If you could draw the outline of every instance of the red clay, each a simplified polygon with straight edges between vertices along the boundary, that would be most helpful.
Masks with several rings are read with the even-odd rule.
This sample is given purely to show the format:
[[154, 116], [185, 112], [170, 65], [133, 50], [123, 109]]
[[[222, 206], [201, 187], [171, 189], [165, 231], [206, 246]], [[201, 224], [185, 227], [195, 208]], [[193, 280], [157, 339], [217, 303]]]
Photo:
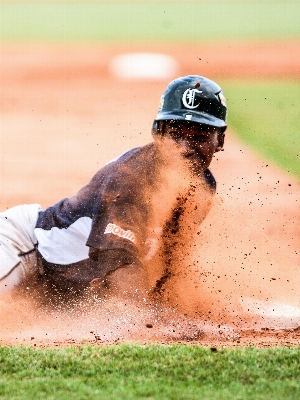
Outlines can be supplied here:
[[[226, 138], [225, 151], [215, 157], [211, 168], [218, 181], [218, 192], [213, 209], [202, 225], [191, 246], [187, 249], [186, 262], [178, 266], [168, 288], [168, 305], [177, 312], [165, 310], [159, 319], [150, 307], [142, 310], [120, 304], [97, 304], [97, 317], [86, 309], [76, 320], [61, 313], [45, 313], [43, 309], [38, 312], [30, 299], [0, 302], [1, 344], [19, 343], [60, 346], [87, 342], [96, 344], [135, 340], [143, 343], [148, 341], [198, 343], [209, 346], [266, 345], [299, 345], [300, 316], [288, 316], [292, 309], [281, 306], [300, 308], [300, 286], [299, 183], [266, 160], [259, 159], [229, 130]], [[121, 52], [136, 51], [158, 51], [177, 57], [180, 67], [179, 74], [197, 73], [213, 78], [244, 78], [285, 77], [300, 79], [300, 41], [291, 43], [272, 43], [204, 45], [186, 47], [157, 45], [144, 47], [116, 46], [6, 46], [1, 48], [1, 164], [0, 210], [22, 203], [40, 202], [45, 207], [76, 192], [105, 162], [129, 148], [149, 143], [151, 124], [157, 110], [159, 98], [168, 81], [122, 81], [110, 75], [108, 66], [112, 56]], [[56, 321], [66, 321], [64, 325]]]

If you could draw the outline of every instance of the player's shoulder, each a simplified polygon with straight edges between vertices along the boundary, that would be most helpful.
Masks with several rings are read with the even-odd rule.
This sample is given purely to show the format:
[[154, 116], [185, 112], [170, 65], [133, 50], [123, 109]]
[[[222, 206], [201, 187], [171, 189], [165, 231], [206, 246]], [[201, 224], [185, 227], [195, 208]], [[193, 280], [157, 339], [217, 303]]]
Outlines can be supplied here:
[[112, 184], [117, 180], [125, 180], [131, 176], [142, 175], [144, 170], [145, 171], [152, 168], [150, 164], [154, 158], [153, 153], [154, 149], [151, 143], [148, 145], [131, 149], [114, 158], [108, 162], [99, 170], [95, 174], [87, 186], [90, 192], [98, 191], [100, 187]]
[[93, 177], [88, 186], [94, 191], [99, 191], [99, 188], [106, 188], [107, 191], [109, 187], [121, 186], [128, 187], [128, 185], [134, 186], [139, 181], [143, 180], [148, 181], [154, 173], [155, 161], [155, 149], [152, 143], [141, 147], [134, 148], [125, 152], [111, 160], [99, 170], [96, 173]]
[[138, 147], [136, 148], [127, 150], [124, 152], [118, 155], [112, 159], [108, 161], [105, 165], [106, 166], [117, 162], [121, 162], [126, 160], [133, 156], [135, 154], [139, 152], [140, 147]]
[[107, 166], [113, 164], [121, 164], [126, 163], [132, 161], [138, 162], [140, 161], [144, 161], [144, 157], [142, 160], [141, 156], [145, 157], [147, 153], [151, 153], [154, 149], [154, 144], [152, 143], [147, 144], [147, 145], [130, 149], [122, 153], [106, 163], [105, 166]]
[[110, 161], [100, 170], [102, 175], [104, 175], [106, 178], [115, 176], [121, 178], [121, 177], [126, 178], [129, 176], [136, 175], [143, 176], [151, 171], [154, 171], [155, 167], [156, 159], [155, 155], [156, 149], [153, 143], [150, 143], [145, 146], [134, 148], [123, 153]]

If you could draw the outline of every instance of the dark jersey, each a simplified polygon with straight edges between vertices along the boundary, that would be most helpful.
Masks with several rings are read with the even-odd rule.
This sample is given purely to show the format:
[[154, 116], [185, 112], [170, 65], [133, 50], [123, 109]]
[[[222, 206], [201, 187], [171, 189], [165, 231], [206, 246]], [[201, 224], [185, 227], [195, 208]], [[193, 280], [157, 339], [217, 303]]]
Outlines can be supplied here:
[[[74, 196], [63, 200], [41, 212], [36, 225], [35, 232], [38, 243], [38, 252], [43, 264], [46, 273], [57, 280], [64, 279], [79, 283], [87, 283], [96, 278], [102, 279], [110, 272], [125, 264], [140, 263], [144, 255], [143, 248], [147, 242], [147, 223], [150, 211], [149, 199], [144, 195], [155, 189], [157, 176], [161, 163], [156, 144], [152, 143], [142, 147], [132, 149], [109, 163], [96, 173], [92, 180]], [[211, 188], [215, 189], [216, 183], [210, 171], [206, 170], [204, 174], [204, 178]]]

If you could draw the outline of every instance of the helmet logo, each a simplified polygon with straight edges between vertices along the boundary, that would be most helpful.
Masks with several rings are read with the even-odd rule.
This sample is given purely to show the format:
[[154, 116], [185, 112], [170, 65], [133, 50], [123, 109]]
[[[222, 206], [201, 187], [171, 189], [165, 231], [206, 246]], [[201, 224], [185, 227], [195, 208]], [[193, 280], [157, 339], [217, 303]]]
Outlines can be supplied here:
[[159, 106], [158, 110], [161, 110], [163, 108], [164, 100], [164, 95], [162, 95], [160, 99]]
[[226, 103], [226, 99], [223, 93], [224, 92], [220, 92], [219, 94], [219, 98], [222, 105], [226, 107], [227, 107]]
[[195, 106], [195, 97], [196, 93], [201, 93], [203, 92], [196, 89], [187, 89], [184, 93], [182, 97], [182, 100], [185, 107], [189, 109], [193, 109], [197, 108], [199, 104], [197, 103]]

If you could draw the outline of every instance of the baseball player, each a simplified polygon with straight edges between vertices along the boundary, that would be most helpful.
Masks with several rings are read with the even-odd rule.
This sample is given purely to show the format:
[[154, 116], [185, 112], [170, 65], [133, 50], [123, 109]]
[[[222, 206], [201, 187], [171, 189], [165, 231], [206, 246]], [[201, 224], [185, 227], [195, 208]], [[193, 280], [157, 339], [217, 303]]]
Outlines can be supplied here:
[[[214, 82], [202, 76], [190, 75], [173, 80], [167, 87], [161, 98], [159, 109], [152, 127], [153, 142], [145, 146], [131, 149], [110, 162], [97, 172], [88, 184], [72, 197], [63, 199], [43, 211], [39, 204], [23, 205], [11, 208], [0, 214], [0, 298], [29, 281], [47, 281], [53, 287], [65, 291], [97, 285], [134, 296], [147, 290], [147, 265], [159, 255], [165, 265], [162, 275], [155, 283], [154, 290], [159, 291], [170, 273], [171, 265], [171, 254], [181, 231], [183, 216], [189, 209], [189, 203], [199, 188], [209, 196], [215, 192], [216, 184], [214, 177], [208, 168], [215, 152], [223, 149], [227, 113], [226, 100], [220, 87]], [[201, 221], [207, 213], [199, 204], [193, 204], [193, 212], [199, 212]], [[197, 201], [202, 202], [200, 195]], [[175, 182], [170, 176], [176, 177]]]

